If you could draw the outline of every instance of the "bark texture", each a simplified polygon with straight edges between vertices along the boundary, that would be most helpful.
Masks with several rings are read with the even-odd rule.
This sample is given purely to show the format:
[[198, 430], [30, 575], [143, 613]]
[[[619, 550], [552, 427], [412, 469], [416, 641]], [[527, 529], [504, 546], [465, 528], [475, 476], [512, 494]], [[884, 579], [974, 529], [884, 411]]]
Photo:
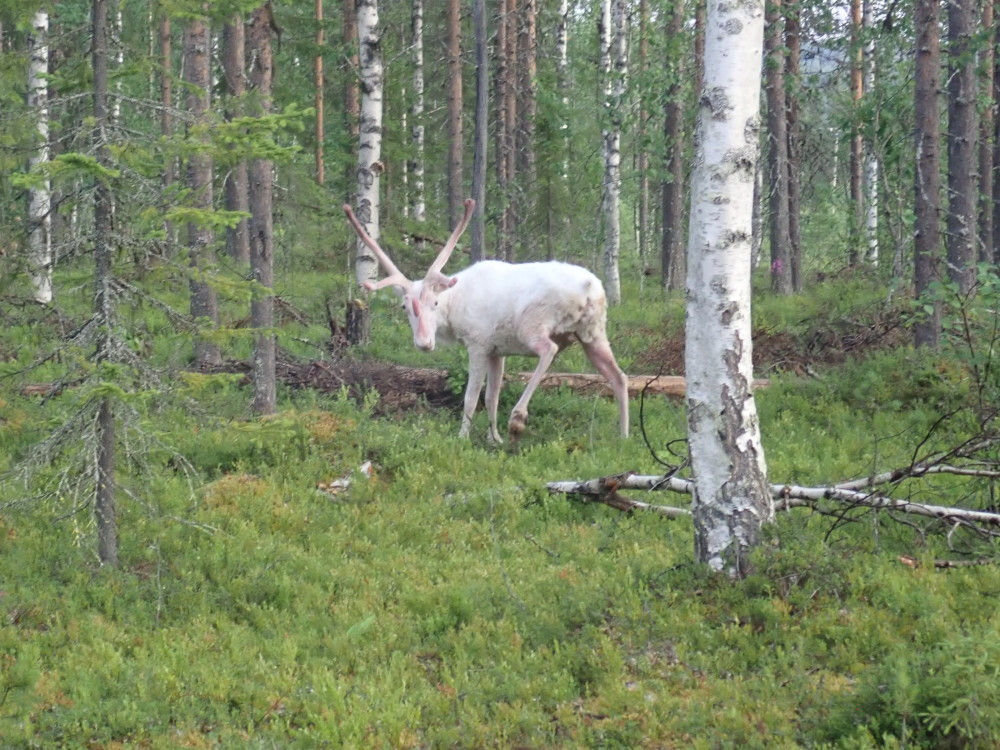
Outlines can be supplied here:
[[752, 392], [752, 354], [750, 306], [751, 246], [754, 178], [759, 159], [759, 66], [763, 50], [764, 9], [762, 0], [729, 5], [710, 3], [707, 10], [704, 80], [699, 102], [698, 151], [692, 177], [692, 210], [688, 251], [687, 297], [685, 339], [688, 434], [696, 490], [693, 508], [696, 557], [716, 570], [738, 577], [747, 573], [749, 552], [759, 541], [761, 528], [773, 519], [773, 506], [766, 478], [766, 468], [755, 401]]
[[[357, 7], [357, 21], [361, 82], [360, 125], [357, 170], [357, 196], [355, 213], [370, 237], [377, 243], [380, 237], [380, 178], [383, 168], [381, 161], [381, 143], [383, 108], [383, 64], [381, 55], [378, 5], [376, 0], [359, 0]], [[355, 273], [357, 284], [377, 280], [378, 268], [376, 258], [359, 238], [356, 247]]]
[[948, 55], [949, 61], [948, 90], [948, 206], [946, 242], [949, 276], [963, 294], [971, 291], [975, 282], [976, 238], [977, 221], [976, 208], [977, 201], [976, 190], [978, 185], [976, 147], [977, 126], [976, 109], [976, 66], [972, 37], [974, 30], [976, 4], [974, 0], [951, 0], [948, 4]]
[[[49, 121], [47, 76], [49, 59], [48, 44], [49, 17], [47, 11], [39, 10], [34, 14], [28, 39], [29, 51], [29, 61], [27, 103], [34, 116], [38, 145], [29, 157], [29, 171], [34, 172], [49, 159]], [[29, 248], [29, 262], [35, 301], [46, 305], [53, 300], [52, 281], [51, 207], [51, 193], [50, 180], [46, 177], [36, 186], [30, 189], [28, 198]]]

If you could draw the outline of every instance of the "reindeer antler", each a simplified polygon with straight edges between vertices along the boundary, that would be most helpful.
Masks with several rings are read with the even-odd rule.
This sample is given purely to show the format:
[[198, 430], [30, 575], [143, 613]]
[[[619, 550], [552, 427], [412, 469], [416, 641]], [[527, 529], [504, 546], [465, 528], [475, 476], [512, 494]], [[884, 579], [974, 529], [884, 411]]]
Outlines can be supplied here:
[[457, 243], [458, 239], [467, 227], [471, 219], [475, 205], [475, 200], [468, 198], [464, 202], [465, 206], [465, 210], [463, 218], [455, 228], [447, 242], [441, 250], [429, 269], [426, 275], [428, 277], [441, 275], [441, 271], [449, 259], [452, 252]]
[[350, 205], [345, 203], [343, 209], [349, 221], [364, 244], [372, 251], [387, 273], [386, 277], [376, 283], [365, 282], [364, 286], [371, 292], [391, 285], [407, 288], [411, 287], [412, 283], [396, 266], [390, 258], [370, 236], [365, 230], [355, 215]]

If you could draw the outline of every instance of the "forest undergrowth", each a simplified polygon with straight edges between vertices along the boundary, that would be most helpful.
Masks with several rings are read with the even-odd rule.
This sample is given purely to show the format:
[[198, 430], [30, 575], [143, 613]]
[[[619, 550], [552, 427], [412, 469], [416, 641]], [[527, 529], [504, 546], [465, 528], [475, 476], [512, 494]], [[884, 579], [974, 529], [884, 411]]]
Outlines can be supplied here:
[[[1000, 740], [1000, 580], [995, 543], [967, 530], [859, 508], [832, 515], [799, 510], [780, 513], [746, 580], [721, 580], [694, 563], [691, 522], [616, 510], [546, 493], [546, 482], [623, 472], [654, 473], [683, 454], [684, 404], [661, 396], [643, 401], [641, 427], [625, 442], [617, 437], [613, 404], [599, 396], [544, 389], [535, 396], [528, 432], [517, 446], [491, 447], [480, 412], [472, 441], [460, 440], [456, 404], [417, 398], [394, 405], [388, 395], [328, 375], [349, 360], [370, 372], [381, 363], [446, 370], [445, 387], [461, 392], [463, 352], [413, 353], [400, 314], [376, 301], [375, 341], [358, 355], [328, 349], [322, 315], [311, 309], [283, 326], [281, 344], [297, 375], [281, 386], [279, 414], [251, 419], [243, 372], [189, 372], [180, 338], [155, 308], [135, 312], [136, 344], [168, 377], [122, 394], [122, 418], [135, 420], [119, 466], [120, 570], [96, 566], [91, 511], [84, 499], [36, 491], [63, 470], [57, 462], [24, 476], [19, 469], [92, 393], [73, 384], [71, 356], [44, 356], [53, 328], [32, 326], [32, 310], [4, 304], [0, 417], [0, 747], [715, 748], [996, 747]], [[962, 441], [977, 429], [969, 357], [918, 354], [904, 345], [908, 313], [875, 285], [845, 279], [791, 300], [763, 299], [755, 311], [760, 373], [772, 379], [757, 395], [771, 481], [821, 485], [905, 466], [918, 454]], [[683, 325], [679, 302], [647, 290], [611, 313], [612, 339], [625, 370], [680, 375], [671, 361]], [[927, 502], [995, 509], [992, 480], [938, 475], [918, 478], [904, 491]], [[558, 368], [586, 369], [580, 352], [567, 351]], [[508, 384], [502, 405], [510, 409], [517, 387]]]

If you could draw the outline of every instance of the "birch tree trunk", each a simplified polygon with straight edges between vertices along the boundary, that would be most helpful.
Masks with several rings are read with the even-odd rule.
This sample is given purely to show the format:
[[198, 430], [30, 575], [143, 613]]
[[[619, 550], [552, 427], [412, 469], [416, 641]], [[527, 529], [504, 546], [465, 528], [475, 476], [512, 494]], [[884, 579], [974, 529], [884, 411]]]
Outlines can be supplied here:
[[[357, 29], [358, 33], [361, 89], [357, 182], [356, 215], [370, 237], [377, 243], [380, 237], [380, 177], [383, 167], [381, 160], [381, 146], [383, 103], [383, 63], [381, 58], [379, 17], [377, 0], [359, 0], [357, 7]], [[378, 268], [376, 258], [359, 237], [356, 247], [355, 275], [358, 285], [378, 279]]]
[[[171, 142], [173, 135], [173, 64], [171, 19], [161, 2], [158, 6], [159, 19], [158, 32], [160, 69], [159, 73], [160, 95], [160, 132], [166, 142]], [[168, 155], [161, 179], [164, 194], [168, 201], [178, 174], [176, 157]], [[164, 222], [164, 229], [169, 243], [176, 241], [176, 231], [172, 222]]]
[[[97, 530], [98, 557], [102, 565], [118, 566], [118, 537], [114, 474], [115, 470], [116, 427], [111, 396], [101, 396], [95, 427], [96, 434], [94, 511]], [[112, 233], [113, 193], [104, 175], [97, 178], [94, 203], [95, 297], [95, 316], [100, 334], [96, 355], [97, 364], [111, 360], [113, 344], [111, 332], [113, 324], [112, 261], [113, 250]], [[108, 0], [92, 0], [92, 53], [95, 154], [98, 164], [105, 169], [112, 169], [108, 137], [110, 116], [108, 102], [109, 58]]]
[[[864, 141], [864, 175], [865, 215], [864, 226], [866, 241], [866, 262], [877, 267], [879, 254], [878, 223], [879, 199], [879, 164], [877, 137], [878, 128], [876, 122], [869, 125], [870, 131]], [[872, 0], [864, 0], [862, 19], [863, 32], [867, 37], [864, 47], [863, 73], [864, 79], [863, 85], [865, 97], [874, 96], [876, 68]]]
[[487, 32], [485, 0], [473, 0], [473, 19], [476, 67], [476, 102], [474, 132], [474, 155], [472, 185], [472, 197], [476, 201], [475, 212], [470, 226], [471, 258], [474, 263], [484, 258], [485, 240], [485, 213], [489, 112]]
[[764, 20], [763, 0], [730, 4], [710, 3], [707, 10], [704, 80], [699, 100], [698, 151], [692, 175], [685, 337], [688, 433], [695, 487], [693, 510], [696, 557], [716, 570], [738, 577], [747, 574], [750, 550], [759, 542], [762, 526], [773, 519], [773, 504], [766, 478], [766, 467], [752, 385], [752, 351], [750, 305], [751, 277], [751, 241], [755, 171], [759, 160], [759, 102]]
[[[210, 65], [210, 37], [208, 24], [203, 17], [195, 17], [189, 21], [184, 33], [184, 56], [183, 77], [187, 87], [187, 108], [191, 116], [192, 140], [201, 143], [188, 158], [188, 186], [191, 192], [192, 208], [210, 212], [213, 208], [213, 161], [207, 147], [209, 121]], [[192, 273], [190, 285], [190, 315], [201, 325], [215, 329], [218, 325], [218, 304], [215, 290], [205, 277], [212, 272], [215, 259], [212, 249], [213, 231], [204, 224], [193, 221], [188, 224], [188, 243]], [[220, 347], [207, 337], [195, 335], [195, 361], [198, 366], [213, 366], [221, 363]]]
[[621, 188], [620, 147], [622, 118], [621, 109], [624, 101], [627, 57], [625, 40], [626, 22], [626, 0], [603, 0], [600, 24], [602, 65], [604, 77], [604, 128], [602, 134], [604, 162], [605, 166], [603, 187], [602, 208], [605, 226], [604, 269], [604, 284], [609, 304], [618, 304], [621, 300], [619, 265], [621, 246], [620, 192]]
[[413, 220], [423, 223], [426, 219], [424, 172], [425, 168], [424, 162], [425, 140], [424, 112], [425, 100], [423, 21], [424, 11], [423, 0], [412, 0], [411, 33], [411, 41], [413, 60], [411, 119], [411, 132], [412, 148], [408, 171], [412, 178], [411, 206]]
[[[940, 57], [939, 18], [939, 0], [917, 0], [915, 11], [915, 90], [914, 95], [916, 163], [914, 208], [915, 212], [914, 269], [915, 297], [919, 300], [938, 277], [938, 264], [940, 257], [940, 231], [939, 224], [940, 196], [940, 124], [938, 98]], [[916, 346], [938, 346], [941, 329], [941, 310], [939, 301], [931, 301], [931, 311], [923, 318], [918, 318], [914, 326], [914, 342]]]
[[[250, 303], [251, 326], [257, 331], [254, 344], [252, 371], [253, 393], [252, 408], [255, 413], [263, 415], [275, 413], [276, 407], [276, 342], [272, 330], [274, 326], [273, 303], [273, 168], [270, 159], [253, 158], [249, 166], [249, 205], [251, 217], [249, 230], [251, 278], [260, 285], [254, 289]], [[271, 39], [273, 23], [270, 4], [266, 4], [253, 11], [247, 27], [247, 46], [252, 64], [249, 71], [250, 85], [255, 94], [255, 116], [264, 117], [272, 111], [273, 63]]]
[[849, 198], [851, 209], [849, 233], [848, 264], [852, 267], [858, 265], [860, 258], [861, 233], [864, 217], [863, 166], [864, 154], [864, 142], [861, 124], [861, 108], [864, 88], [863, 75], [863, 58], [862, 29], [863, 23], [862, 0], [851, 0], [851, 87], [853, 107], [851, 135], [849, 190]]
[[[49, 121], [47, 77], [49, 60], [48, 43], [49, 18], [47, 10], [41, 9], [34, 14], [28, 39], [29, 55], [27, 102], [29, 109], [33, 112], [38, 144], [29, 157], [28, 163], [29, 171], [36, 172], [49, 158]], [[45, 177], [40, 184], [31, 188], [28, 195], [29, 262], [34, 298], [38, 303], [47, 304], [53, 300], [52, 279], [51, 211], [51, 190], [49, 178]]]
[[949, 61], [948, 90], [948, 203], [946, 243], [949, 275], [963, 293], [971, 291], [975, 282], [976, 241], [977, 218], [976, 214], [977, 162], [975, 150], [977, 133], [976, 114], [976, 63], [972, 47], [976, 4], [974, 0], [951, 0], [948, 4], [948, 55]]

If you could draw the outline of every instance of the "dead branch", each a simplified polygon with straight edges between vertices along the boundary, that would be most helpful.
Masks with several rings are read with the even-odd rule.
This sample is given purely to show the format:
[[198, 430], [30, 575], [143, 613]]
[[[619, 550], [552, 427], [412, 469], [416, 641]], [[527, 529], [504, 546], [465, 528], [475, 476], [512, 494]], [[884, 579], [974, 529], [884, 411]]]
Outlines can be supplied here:
[[[876, 492], [865, 492], [852, 488], [863, 480], [824, 487], [806, 487], [783, 484], [771, 484], [770, 488], [776, 510], [786, 510], [797, 507], [817, 508], [820, 501], [830, 500], [850, 505], [898, 512], [971, 525], [983, 532], [982, 526], [1000, 528], [1000, 513], [928, 504], [893, 498]], [[671, 476], [623, 474], [584, 481], [560, 481], [547, 483], [548, 492], [577, 495], [624, 510], [643, 509], [673, 518], [691, 515], [689, 510], [667, 506], [655, 506], [630, 500], [623, 507], [618, 489], [631, 489], [651, 491], [670, 491], [688, 494], [693, 494], [693, 480]], [[967, 469], [943, 466], [927, 467], [923, 473], [946, 473], [969, 474]], [[869, 486], [873, 480], [867, 479], [864, 486]], [[994, 536], [999, 532], [991, 531], [989, 535]]]
[[[683, 376], [675, 376], [637, 375], [628, 377], [628, 389], [630, 397], [636, 397], [644, 392], [648, 395], [684, 396], [686, 391], [686, 382]], [[607, 383], [601, 375], [590, 373], [548, 373], [539, 384], [542, 388], [567, 387], [576, 392], [591, 392], [608, 396], [613, 395]], [[766, 379], [755, 379], [752, 384], [754, 389], [768, 386], [770, 381]], [[531, 378], [532, 372], [520, 372], [514, 376], [521, 382], [526, 382]]]

